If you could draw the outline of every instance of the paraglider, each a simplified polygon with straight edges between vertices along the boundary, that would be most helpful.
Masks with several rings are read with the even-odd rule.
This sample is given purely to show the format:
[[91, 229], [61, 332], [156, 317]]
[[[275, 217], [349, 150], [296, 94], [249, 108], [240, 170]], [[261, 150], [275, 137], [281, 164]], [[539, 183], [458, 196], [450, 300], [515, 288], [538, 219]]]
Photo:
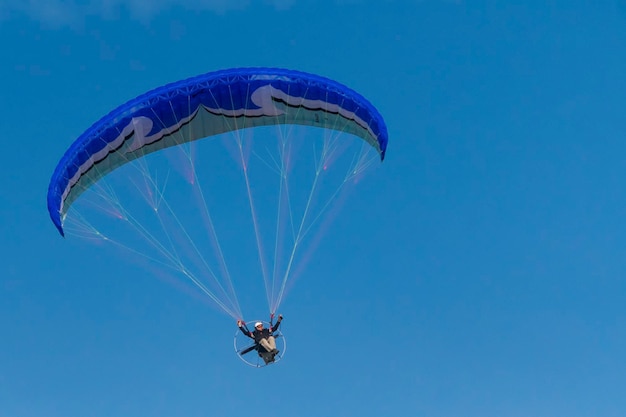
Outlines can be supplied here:
[[[273, 318], [287, 291], [289, 278], [299, 273], [320, 238], [318, 232], [345, 188], [357, 181], [376, 159], [384, 160], [388, 142], [386, 126], [380, 113], [361, 95], [337, 82], [312, 74], [276, 68], [243, 68], [213, 72], [160, 87], [121, 105], [87, 129], [67, 150], [54, 171], [48, 189], [47, 202], [50, 218], [60, 234], [108, 242], [137, 260], [143, 259], [161, 272], [175, 275], [192, 284], [211, 299], [216, 307], [245, 325], [232, 276], [262, 275], [270, 314]], [[251, 262], [226, 262], [241, 250], [256, 251], [256, 256], [236, 257], [258, 261], [259, 272], [249, 271]], [[255, 340], [254, 351], [265, 350], [270, 363], [282, 356]], [[281, 319], [273, 327], [275, 342], [284, 343], [284, 338], [277, 329]], [[253, 230], [254, 239], [244, 239], [241, 230]], [[248, 210], [249, 220], [244, 221], [237, 210]], [[244, 178], [236, 187], [234, 177]], [[213, 149], [221, 144], [227, 151]], [[306, 160], [305, 149], [312, 155]]]

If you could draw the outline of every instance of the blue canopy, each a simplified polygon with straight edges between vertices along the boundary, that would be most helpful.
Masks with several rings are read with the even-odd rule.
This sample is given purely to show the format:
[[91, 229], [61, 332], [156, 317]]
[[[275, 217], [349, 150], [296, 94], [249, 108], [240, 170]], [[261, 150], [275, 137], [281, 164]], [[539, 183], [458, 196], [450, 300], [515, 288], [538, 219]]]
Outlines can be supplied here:
[[64, 235], [62, 220], [73, 202], [91, 185], [121, 165], [158, 150], [234, 130], [275, 124], [296, 124], [321, 127], [353, 134], [365, 140], [379, 152], [381, 159], [384, 159], [388, 139], [386, 126], [381, 115], [363, 96], [338, 83], [319, 76], [291, 70], [268, 68], [232, 69], [209, 73], [160, 87], [138, 97], [120, 106], [94, 124], [73, 143], [56, 167], [49, 186], [47, 201], [50, 217], [60, 233]]

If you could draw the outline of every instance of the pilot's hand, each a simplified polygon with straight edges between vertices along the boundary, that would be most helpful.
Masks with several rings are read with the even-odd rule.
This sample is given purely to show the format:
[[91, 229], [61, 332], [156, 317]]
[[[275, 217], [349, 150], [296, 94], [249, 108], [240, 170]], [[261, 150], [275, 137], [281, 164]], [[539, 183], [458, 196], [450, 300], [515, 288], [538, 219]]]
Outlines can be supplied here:
[[278, 319], [279, 322], [282, 321], [283, 318], [282, 314], [279, 314]]
[[237, 323], [238, 327], [242, 327], [243, 322], [241, 321], [243, 320], [238, 320]]

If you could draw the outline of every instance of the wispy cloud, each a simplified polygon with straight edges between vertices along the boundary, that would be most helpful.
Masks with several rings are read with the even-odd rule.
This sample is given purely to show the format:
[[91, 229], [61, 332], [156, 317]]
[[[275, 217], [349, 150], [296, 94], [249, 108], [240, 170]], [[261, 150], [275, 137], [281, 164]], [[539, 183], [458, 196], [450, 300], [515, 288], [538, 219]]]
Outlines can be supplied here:
[[86, 17], [97, 16], [106, 19], [113, 19], [119, 16], [122, 10], [137, 20], [148, 21], [158, 14], [167, 11], [175, 6], [189, 10], [202, 11], [210, 11], [221, 14], [234, 10], [241, 10], [246, 8], [256, 1], [262, 4], [281, 10], [289, 8], [294, 4], [296, 0], [187, 0], [183, 3], [179, 0], [0, 0], [0, 19], [9, 19], [16, 16], [25, 15], [34, 20], [56, 27], [80, 25]]

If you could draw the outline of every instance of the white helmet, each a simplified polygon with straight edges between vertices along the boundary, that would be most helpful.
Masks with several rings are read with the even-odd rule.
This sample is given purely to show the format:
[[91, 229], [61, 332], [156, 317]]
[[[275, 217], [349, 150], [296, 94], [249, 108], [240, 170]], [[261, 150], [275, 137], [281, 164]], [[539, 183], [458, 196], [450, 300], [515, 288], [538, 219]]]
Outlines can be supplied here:
[[255, 324], [255, 328], [263, 325], [263, 323], [261, 322], [256, 322]]

